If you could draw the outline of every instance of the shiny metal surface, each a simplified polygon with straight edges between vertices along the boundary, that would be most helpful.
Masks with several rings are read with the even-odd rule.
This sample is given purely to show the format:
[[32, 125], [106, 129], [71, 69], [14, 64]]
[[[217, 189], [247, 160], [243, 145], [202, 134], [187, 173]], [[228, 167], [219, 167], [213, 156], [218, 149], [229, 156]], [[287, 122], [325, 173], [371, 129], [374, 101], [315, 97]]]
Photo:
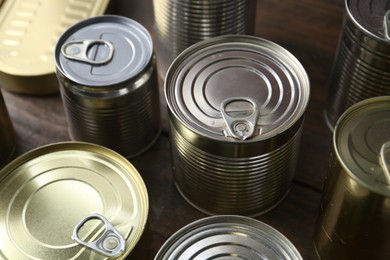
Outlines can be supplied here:
[[301, 255], [290, 241], [281, 233], [267, 224], [251, 218], [241, 216], [227, 215], [221, 215], [201, 219], [187, 225], [179, 230], [168, 239], [160, 249], [154, 260], [177, 259], [177, 260], [192, 259], [215, 259], [219, 258], [228, 259], [249, 259], [253, 260], [260, 259], [284, 259], [297, 260], [302, 259]]
[[340, 36], [338, 50], [334, 61], [333, 70], [330, 76], [328, 100], [325, 113], [327, 123], [330, 129], [333, 130], [338, 119], [344, 111], [354, 104], [365, 99], [377, 96], [390, 95], [390, 38], [388, 37], [389, 19], [389, 8], [390, 1], [386, 1], [372, 0], [368, 1], [356, 0], [345, 0], [345, 4], [346, 12], [342, 29]]
[[367, 99], [352, 106], [341, 116], [336, 126], [333, 139], [334, 149], [330, 167], [323, 194], [320, 213], [317, 223], [315, 241], [315, 248], [320, 259], [368, 259], [387, 259], [390, 253], [388, 242], [390, 238], [390, 229], [388, 223], [390, 216], [390, 186], [388, 180], [388, 167], [390, 159], [390, 154], [387, 147], [390, 141], [390, 96]]
[[9, 161], [14, 153], [16, 145], [16, 137], [12, 123], [8, 113], [8, 111], [2, 94], [0, 90], [0, 169]]
[[58, 82], [55, 75], [54, 51], [54, 47], [59, 36], [67, 27], [80, 20], [90, 17], [103, 14], [108, 6], [109, 0], [79, 0], [75, 1], [61, 0], [54, 1], [50, 0], [36, 0], [32, 1], [18, 0], [7, 0], [1, 5], [0, 12], [0, 75], [1, 87], [9, 91], [26, 94], [40, 95], [58, 92]]
[[[0, 243], [0, 259], [106, 259], [107, 257], [72, 240], [73, 230], [82, 219], [89, 215], [98, 213], [106, 218], [125, 239], [125, 252], [114, 259], [124, 259], [136, 245], [142, 234], [146, 223], [148, 212], [148, 195], [144, 182], [135, 168], [123, 157], [109, 149], [88, 143], [72, 142], [52, 144], [35, 149], [17, 158], [0, 171], [0, 231], [2, 235]], [[87, 242], [93, 242], [106, 230], [100, 222], [90, 222], [83, 225], [79, 232], [80, 238]]]
[[[85, 20], [72, 26], [62, 35], [57, 44], [55, 53], [56, 57], [57, 74], [68, 120], [70, 137], [74, 140], [96, 143], [112, 149], [129, 158], [140, 154], [152, 145], [158, 137], [160, 132], [160, 112], [158, 86], [155, 60], [151, 36], [143, 26], [135, 21], [125, 17], [109, 15], [105, 15]], [[73, 56], [65, 55], [63, 46], [71, 48]], [[80, 58], [83, 51], [85, 56]], [[73, 57], [77, 54], [77, 59]]]
[[192, 205], [209, 214], [232, 214], [257, 215], [269, 210], [282, 200], [289, 189], [294, 172], [303, 118], [309, 95], [309, 83], [306, 73], [296, 58], [280, 46], [266, 40], [249, 36], [230, 35], [213, 38], [194, 45], [179, 55], [170, 68], [165, 83], [165, 95], [167, 102], [173, 153], [175, 181], [180, 192]]

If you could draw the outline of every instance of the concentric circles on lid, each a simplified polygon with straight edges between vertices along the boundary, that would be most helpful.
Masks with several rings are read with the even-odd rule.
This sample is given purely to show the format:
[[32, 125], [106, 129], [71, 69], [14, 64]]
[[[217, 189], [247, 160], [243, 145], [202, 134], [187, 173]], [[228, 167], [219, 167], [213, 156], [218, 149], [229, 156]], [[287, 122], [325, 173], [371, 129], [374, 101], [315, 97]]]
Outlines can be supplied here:
[[[0, 232], [2, 236], [0, 246], [0, 256], [5, 259], [76, 259], [106, 259], [110, 251], [119, 246], [124, 250], [114, 257], [122, 260], [134, 247], [142, 235], [147, 218], [148, 208], [148, 197], [145, 185], [137, 170], [124, 158], [118, 154], [106, 148], [92, 144], [76, 142], [66, 142], [53, 144], [35, 149], [17, 158], [0, 171]], [[105, 254], [97, 251], [92, 243], [100, 237], [104, 245], [96, 247], [106, 249]], [[107, 225], [102, 226], [102, 222]]]
[[288, 129], [301, 118], [306, 108], [309, 96], [309, 81], [305, 71], [297, 59], [290, 53], [275, 43], [259, 38], [250, 36], [231, 35], [216, 37], [196, 44], [187, 49], [178, 56], [169, 68], [165, 83], [165, 96], [170, 110], [181, 123], [199, 134], [223, 141], [263, 140], [276, 135]]
[[389, 174], [390, 166], [390, 95], [383, 97], [378, 97], [367, 99], [356, 104], [348, 109], [340, 118], [335, 128], [334, 137], [334, 146], [338, 157], [349, 175], [370, 189], [385, 196], [390, 197], [390, 178]]
[[298, 251], [290, 241], [278, 231], [270, 226], [257, 220], [247, 217], [231, 215], [221, 215], [204, 218], [189, 224], [178, 231], [167, 240], [156, 255], [155, 260], [176, 259], [180, 260], [189, 259], [215, 259], [219, 257], [229, 259], [234, 256], [241, 259], [288, 259], [295, 260], [302, 259]]
[[117, 84], [137, 76], [148, 64], [153, 54], [153, 45], [151, 37], [149, 33], [142, 25], [135, 21], [126, 17], [111, 15], [105, 15], [84, 20], [72, 26], [62, 35], [57, 43], [55, 54], [57, 68], [68, 78], [80, 84], [84, 84], [88, 86], [103, 86]]

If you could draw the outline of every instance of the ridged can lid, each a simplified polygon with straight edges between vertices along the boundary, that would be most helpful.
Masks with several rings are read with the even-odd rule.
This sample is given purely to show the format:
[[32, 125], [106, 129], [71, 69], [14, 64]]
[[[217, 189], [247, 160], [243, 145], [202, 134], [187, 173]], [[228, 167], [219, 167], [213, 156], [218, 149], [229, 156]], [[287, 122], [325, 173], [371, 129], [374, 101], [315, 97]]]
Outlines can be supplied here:
[[4, 259], [106, 259], [110, 257], [117, 259], [124, 259], [136, 245], [142, 234], [146, 223], [148, 211], [148, 195], [144, 182], [135, 168], [124, 158], [118, 154], [104, 147], [88, 143], [74, 142], [65, 142], [44, 146], [31, 151], [17, 158], [0, 171], [0, 233], [2, 234], [0, 246], [0, 256]]
[[271, 226], [252, 218], [233, 215], [220, 215], [201, 219], [189, 224], [176, 232], [167, 240], [156, 255], [155, 260], [160, 260], [173, 259], [177, 260], [196, 259], [229, 259], [233, 257], [240, 259], [286, 259], [297, 260], [302, 259], [301, 255], [290, 241], [282, 234]]
[[293, 55], [280, 46], [267, 40], [252, 36], [234, 35], [214, 37], [196, 44], [188, 48], [177, 57], [169, 68], [165, 82], [165, 95], [170, 112], [181, 124], [199, 135], [208, 137], [212, 139], [230, 142], [252, 142], [268, 139], [288, 130], [303, 116], [309, 97], [309, 80], [303, 67]]
[[381, 194], [386, 197], [390, 197], [390, 118], [390, 96], [384, 96], [367, 99], [356, 104], [345, 111], [338, 121], [335, 127], [333, 141], [336, 155], [342, 165], [349, 175], [361, 184], [376, 193]]

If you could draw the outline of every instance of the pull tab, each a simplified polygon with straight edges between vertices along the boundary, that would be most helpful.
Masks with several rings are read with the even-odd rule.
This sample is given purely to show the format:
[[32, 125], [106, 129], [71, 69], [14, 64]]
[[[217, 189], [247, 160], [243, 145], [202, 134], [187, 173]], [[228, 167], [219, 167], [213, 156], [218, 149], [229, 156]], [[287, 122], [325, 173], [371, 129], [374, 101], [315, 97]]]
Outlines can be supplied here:
[[[84, 62], [95, 65], [101, 65], [106, 63], [110, 61], [113, 57], [114, 47], [112, 43], [108, 41], [102, 40], [84, 40], [82, 41], [73, 41], [65, 43], [61, 48], [61, 52], [66, 58], [70, 59]], [[90, 49], [94, 46], [98, 46], [103, 45], [108, 47], [108, 53], [104, 53], [104, 57], [102, 59], [96, 60], [89, 59], [87, 54]]]
[[390, 40], [390, 10], [388, 10], [385, 15], [384, 18], [384, 32], [386, 39], [386, 40]]
[[379, 159], [380, 164], [384, 172], [387, 183], [390, 186], [390, 145], [390, 141], [383, 144], [380, 150]]
[[[248, 98], [231, 98], [223, 101], [221, 105], [221, 113], [225, 123], [228, 129], [228, 134], [236, 139], [245, 140], [253, 136], [256, 127], [258, 116], [258, 110], [256, 102]], [[251, 108], [252, 111], [248, 110], [248, 107]]]
[[[125, 248], [125, 240], [122, 236], [106, 218], [98, 214], [91, 214], [83, 219], [74, 229], [73, 232], [72, 239], [84, 246], [94, 250], [106, 256], [111, 257], [115, 257], [120, 255], [124, 252]], [[88, 243], [84, 241], [79, 238], [78, 233], [81, 228], [84, 224], [93, 219], [97, 219], [102, 221], [105, 225], [105, 230], [103, 234], [96, 240], [92, 242]]]

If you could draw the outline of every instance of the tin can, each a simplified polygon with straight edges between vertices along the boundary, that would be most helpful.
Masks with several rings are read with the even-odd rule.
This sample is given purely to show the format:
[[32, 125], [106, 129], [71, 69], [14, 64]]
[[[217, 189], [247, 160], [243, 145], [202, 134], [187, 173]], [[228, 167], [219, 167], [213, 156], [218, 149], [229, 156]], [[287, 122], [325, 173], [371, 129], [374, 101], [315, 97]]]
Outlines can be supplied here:
[[0, 92], [0, 169], [9, 161], [14, 153], [16, 146], [16, 138], [11, 119], [10, 119], [8, 111], [5, 103], [3, 97], [1, 90]]
[[388, 259], [390, 252], [389, 242], [390, 238], [390, 228], [389, 224], [390, 212], [390, 96], [384, 96], [367, 99], [352, 106], [341, 116], [336, 125], [333, 138], [333, 150], [331, 163], [322, 198], [319, 217], [317, 222], [315, 238], [315, 248], [320, 259]]
[[79, 0], [76, 2], [65, 0], [43, 0], [35, 1], [13, 0], [11, 1], [6, 1], [1, 5], [0, 12], [0, 77], [1, 87], [9, 91], [23, 94], [40, 95], [44, 95], [58, 92], [58, 82], [56, 78], [53, 50], [56, 42], [61, 33], [69, 26], [80, 20], [90, 17], [103, 14], [109, 4], [109, 0]]
[[145, 28], [137, 22], [125, 17], [110, 15], [105, 15], [84, 20], [70, 27], [60, 38], [56, 46], [55, 54], [58, 79], [68, 121], [70, 137], [75, 140], [95, 143], [113, 149], [128, 158], [133, 157], [141, 153], [151, 146], [157, 139], [161, 130], [160, 115], [159, 94], [155, 61], [151, 36]]
[[191, 46], [177, 57], [168, 71], [165, 83], [165, 96], [168, 106], [168, 116], [172, 146], [174, 175], [176, 184], [180, 192], [187, 201], [200, 210], [208, 214], [232, 214], [253, 216], [261, 214], [276, 206], [286, 195], [290, 188], [295, 170], [305, 109], [309, 98], [309, 81], [305, 71], [297, 59], [281, 46], [267, 40], [251, 36], [230, 35], [216, 37]]
[[297, 260], [302, 259], [301, 255], [292, 243], [282, 234], [271, 226], [252, 218], [242, 216], [228, 215], [220, 215], [201, 219], [187, 225], [179, 230], [174, 234], [165, 242], [156, 255], [155, 260], [178, 259], [214, 259], [226, 257], [226, 259], [234, 256], [238, 259], [282, 259]]
[[158, 62], [158, 70], [161, 78], [165, 78], [168, 67], [177, 56], [188, 47], [197, 42], [217, 36], [229, 34], [253, 34], [255, 21], [256, 4], [257, 0], [219, 0], [215, 1], [203, 0], [188, 0], [184, 1], [178, 0], [154, 0], [154, 14], [155, 22], [154, 29], [156, 37], [156, 42]]
[[332, 132], [339, 117], [351, 106], [356, 103], [365, 99], [377, 96], [390, 95], [390, 13], [389, 9], [390, 1], [374, 0], [363, 1], [355, 0], [345, 0], [346, 13], [344, 19], [342, 31], [340, 36], [338, 48], [329, 82], [329, 91], [327, 104], [325, 112], [326, 121]]
[[135, 168], [122, 156], [104, 147], [88, 143], [76, 142], [63, 142], [40, 147], [24, 154], [12, 161], [0, 171], [0, 231], [2, 235], [0, 246], [0, 256], [5, 259], [124, 259], [136, 245], [142, 234], [147, 220], [148, 208], [148, 195], [144, 182]]

